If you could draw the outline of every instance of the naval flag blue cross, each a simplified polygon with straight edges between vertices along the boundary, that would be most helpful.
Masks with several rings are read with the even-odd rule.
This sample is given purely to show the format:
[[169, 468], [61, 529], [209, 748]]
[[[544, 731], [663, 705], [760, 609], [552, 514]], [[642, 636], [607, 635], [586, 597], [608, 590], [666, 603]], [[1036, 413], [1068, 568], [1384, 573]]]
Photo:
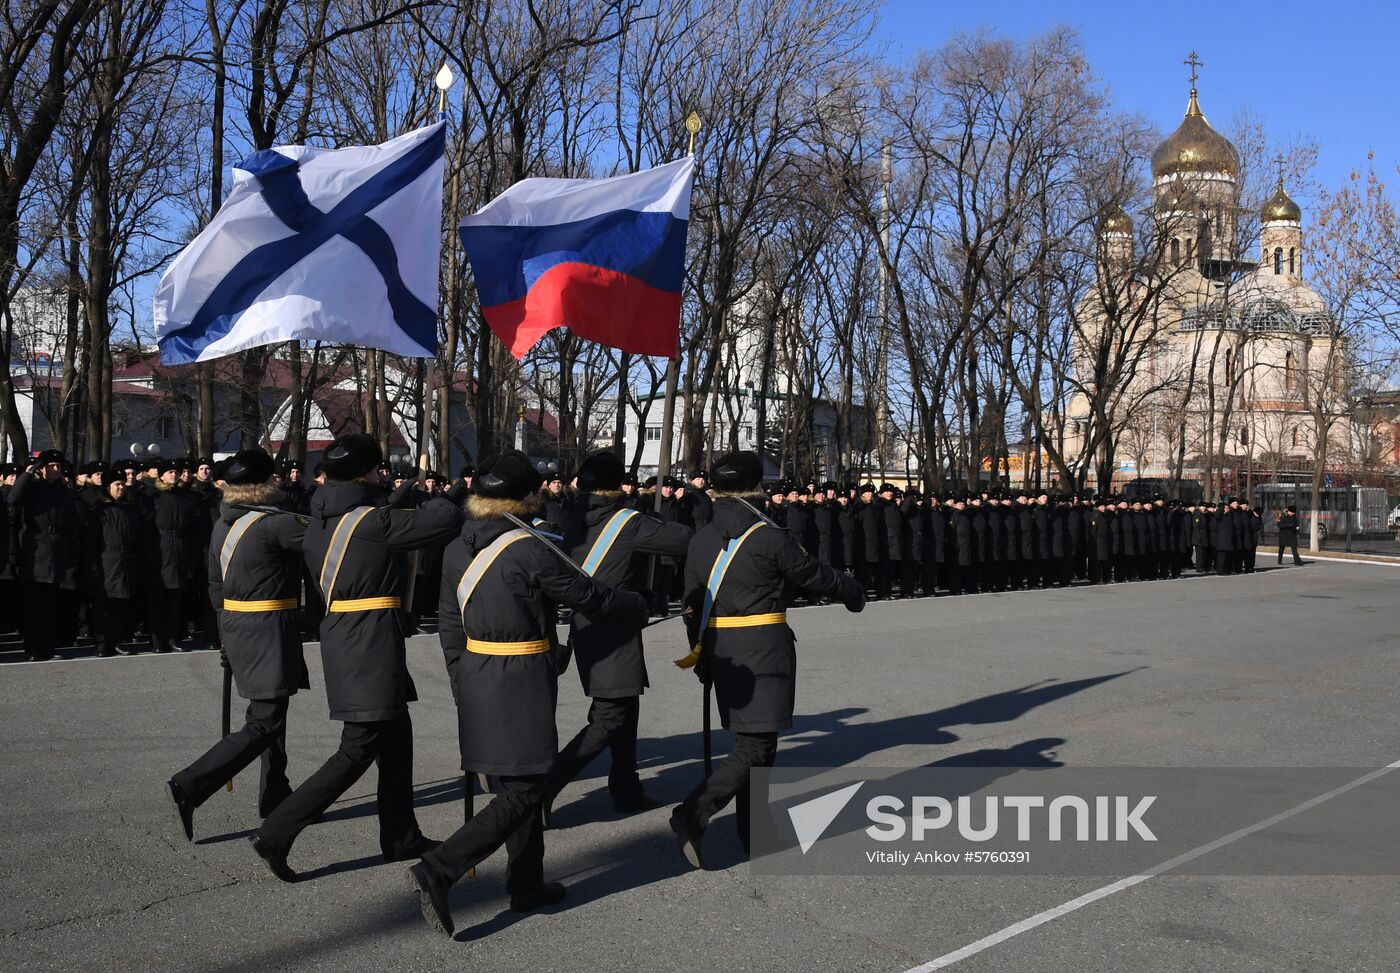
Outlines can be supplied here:
[[281, 222], [294, 231], [294, 235], [259, 246], [248, 253], [216, 285], [188, 325], [162, 339], [189, 360], [195, 360], [203, 348], [223, 337], [270, 284], [334, 237], [343, 237], [362, 251], [383, 278], [395, 324], [418, 346], [429, 352], [436, 347], [436, 312], [410, 291], [401, 274], [392, 238], [368, 213], [410, 185], [442, 157], [445, 147], [445, 125], [355, 188], [327, 212], [312, 205], [299, 179], [300, 162], [270, 149], [258, 152], [237, 167], [257, 177], [263, 199]]

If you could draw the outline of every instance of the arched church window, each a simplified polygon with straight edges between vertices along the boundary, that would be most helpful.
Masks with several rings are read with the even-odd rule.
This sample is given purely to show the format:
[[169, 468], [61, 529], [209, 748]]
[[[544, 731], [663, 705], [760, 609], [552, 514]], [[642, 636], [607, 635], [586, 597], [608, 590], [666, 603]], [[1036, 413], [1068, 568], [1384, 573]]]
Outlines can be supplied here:
[[1180, 242], [1178, 238], [1172, 238], [1170, 245], [1170, 254], [1172, 265], [1180, 265]]
[[1295, 248], [1289, 248], [1288, 265], [1289, 274], [1291, 275], [1295, 274]]
[[1225, 376], [1227, 385], [1233, 385], [1234, 381], [1234, 366], [1232, 350], [1227, 349], [1225, 355]]
[[1294, 365], [1294, 355], [1292, 350], [1287, 350], [1285, 356], [1285, 387], [1287, 391], [1293, 391], [1295, 386]]
[[1274, 274], [1278, 275], [1282, 273], [1282, 256], [1283, 252], [1281, 247], [1276, 247], [1273, 254], [1274, 270]]
[[1218, 206], [1215, 209], [1215, 231], [1219, 234], [1223, 233], [1223, 208]]
[[1194, 238], [1188, 238], [1186, 246], [1186, 255], [1188, 262], [1193, 260], [1195, 255], [1195, 242]]

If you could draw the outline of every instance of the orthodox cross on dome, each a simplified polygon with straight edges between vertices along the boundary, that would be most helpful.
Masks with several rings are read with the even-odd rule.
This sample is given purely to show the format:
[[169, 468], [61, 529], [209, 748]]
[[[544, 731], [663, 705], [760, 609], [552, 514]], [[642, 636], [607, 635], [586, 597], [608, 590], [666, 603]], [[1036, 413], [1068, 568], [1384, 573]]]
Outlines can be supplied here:
[[1284, 172], [1286, 160], [1284, 154], [1280, 153], [1272, 160], [1276, 163], [1278, 174], [1278, 185], [1281, 190], [1284, 185]]
[[1195, 90], [1198, 77], [1198, 68], [1205, 65], [1200, 59], [1194, 50], [1188, 54], [1188, 58], [1181, 63], [1191, 66], [1190, 84], [1193, 91]]

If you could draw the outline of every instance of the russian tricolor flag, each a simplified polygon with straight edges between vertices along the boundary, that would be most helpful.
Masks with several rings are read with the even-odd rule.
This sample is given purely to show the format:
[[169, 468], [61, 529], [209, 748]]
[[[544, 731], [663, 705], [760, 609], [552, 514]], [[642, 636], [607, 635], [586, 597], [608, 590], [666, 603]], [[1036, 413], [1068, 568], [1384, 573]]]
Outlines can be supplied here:
[[565, 325], [581, 337], [633, 353], [664, 357], [676, 357], [689, 209], [694, 160], [687, 158], [638, 173], [596, 180], [536, 178], [520, 181], [460, 224], [460, 234], [470, 259], [485, 319], [518, 360], [548, 331]]

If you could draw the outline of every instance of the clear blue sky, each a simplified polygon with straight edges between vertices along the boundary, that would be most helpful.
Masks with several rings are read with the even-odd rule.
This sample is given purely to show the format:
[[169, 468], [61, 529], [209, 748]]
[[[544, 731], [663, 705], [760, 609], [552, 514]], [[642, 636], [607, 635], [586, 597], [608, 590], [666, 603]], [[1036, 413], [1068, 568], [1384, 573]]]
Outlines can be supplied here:
[[[1274, 143], [1288, 143], [1298, 136], [1318, 141], [1320, 153], [1314, 177], [1325, 186], [1338, 186], [1353, 168], [1365, 168], [1367, 151], [1374, 151], [1383, 180], [1396, 182], [1395, 166], [1400, 160], [1400, 86], [1395, 82], [1400, 54], [1400, 4], [1391, 0], [1362, 0], [1303, 3], [1290, 0], [1245, 3], [1095, 2], [1088, 0], [978, 0], [887, 0], [878, 30], [890, 60], [901, 61], [920, 49], [938, 48], [953, 32], [982, 28], [1016, 40], [1042, 33], [1061, 23], [1077, 29], [1092, 71], [1105, 83], [1116, 106], [1142, 114], [1168, 133], [1179, 123], [1187, 102], [1189, 69], [1181, 63], [1191, 49], [1205, 62], [1198, 85], [1203, 110], [1214, 126], [1225, 128], [1236, 111], [1247, 108], [1265, 124]], [[1288, 78], [1287, 85], [1268, 86], [1271, 77]]]

